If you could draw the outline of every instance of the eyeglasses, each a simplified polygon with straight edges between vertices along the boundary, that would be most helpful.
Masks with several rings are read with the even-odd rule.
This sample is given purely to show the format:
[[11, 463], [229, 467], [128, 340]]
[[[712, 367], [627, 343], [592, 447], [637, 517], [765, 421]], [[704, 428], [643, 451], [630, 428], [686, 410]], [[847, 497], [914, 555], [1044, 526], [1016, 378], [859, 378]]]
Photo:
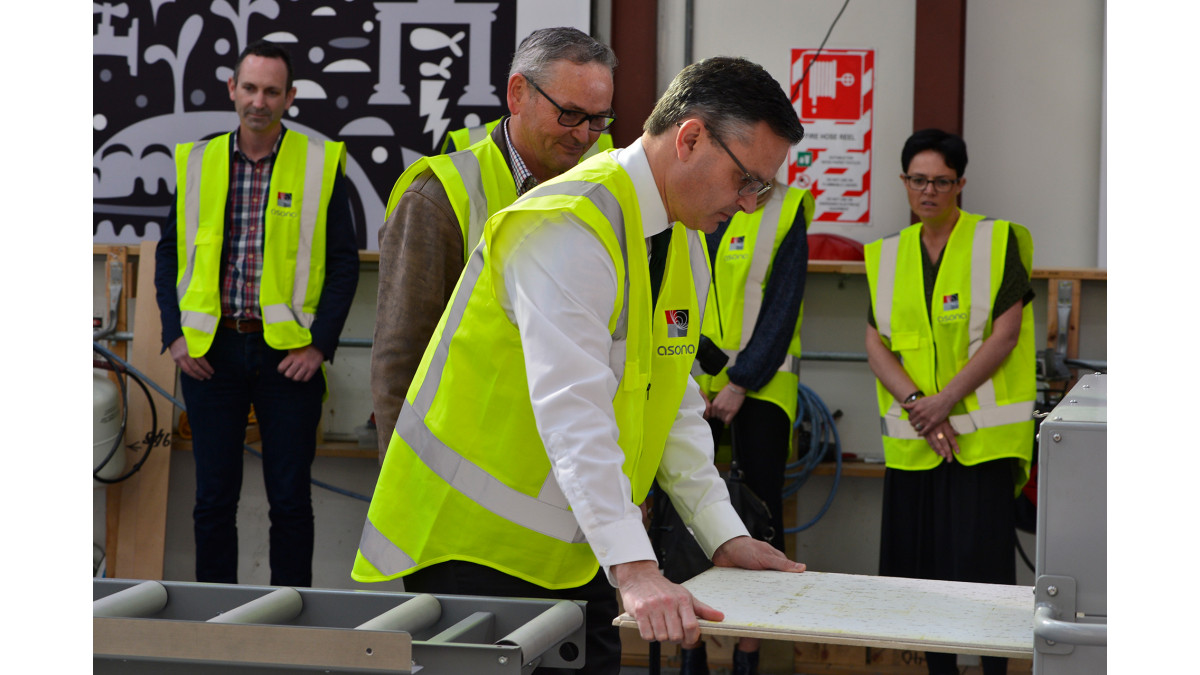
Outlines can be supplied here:
[[754, 177], [750, 173], [720, 138], [720, 137], [710, 131], [710, 135], [730, 157], [744, 174], [743, 179], [744, 183], [737, 193], [742, 196], [758, 196], [763, 194], [773, 188], [773, 184]]
[[522, 74], [532, 87], [561, 112], [558, 117], [558, 123], [565, 127], [576, 127], [587, 121], [589, 130], [599, 132], [607, 130], [615, 122], [615, 115], [603, 114], [590, 114], [580, 111], [565, 109], [555, 101], [551, 97], [526, 75]]
[[931, 183], [937, 193], [945, 193], [950, 191], [953, 187], [959, 183], [959, 179], [952, 179], [941, 177], [931, 179], [924, 176], [916, 176], [904, 175], [903, 177], [909, 189], [919, 192], [923, 191]]

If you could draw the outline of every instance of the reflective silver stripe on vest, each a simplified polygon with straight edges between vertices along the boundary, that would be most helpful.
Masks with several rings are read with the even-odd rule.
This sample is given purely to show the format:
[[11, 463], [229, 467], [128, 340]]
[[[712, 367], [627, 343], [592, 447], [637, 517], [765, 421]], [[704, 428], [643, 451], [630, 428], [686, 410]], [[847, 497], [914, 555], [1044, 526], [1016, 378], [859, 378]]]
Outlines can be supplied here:
[[763, 294], [763, 283], [772, 260], [772, 255], [777, 234], [786, 190], [776, 190], [764, 205], [756, 237], [756, 244], [751, 264], [743, 291], [743, 304], [740, 349], [745, 349], [751, 338], [761, 309]]
[[689, 249], [689, 258], [694, 286], [697, 297], [699, 317], [695, 321], [696, 326], [703, 326], [703, 314], [707, 304], [707, 297], [711, 283], [711, 275], [708, 258], [701, 240], [702, 233], [687, 227], [686, 232]]
[[[586, 195], [611, 222], [622, 255], [625, 274], [623, 289], [622, 309], [611, 338], [615, 341], [627, 339], [628, 324], [629, 278], [629, 264], [628, 249], [624, 224], [624, 213], [614, 195], [605, 187], [599, 184], [582, 181], [569, 181], [538, 186], [535, 197], [558, 195], [580, 196], [582, 192], [591, 192]], [[531, 197], [532, 191], [523, 194], [517, 201], [519, 202]], [[593, 186], [603, 189], [592, 191]]]
[[484, 139], [489, 134], [485, 124], [468, 128], [468, 145], [472, 145]]
[[882, 336], [890, 339], [891, 333], [891, 316], [894, 302], [895, 280], [900, 239], [900, 234], [882, 239], [881, 244], [879, 267], [876, 277], [875, 302], [875, 315], [877, 332]]
[[[968, 359], [972, 358], [982, 345], [986, 326], [993, 309], [991, 284], [992, 248], [994, 219], [986, 218], [977, 223], [974, 233], [972, 248], [971, 275], [971, 309], [969, 318], [968, 333], [970, 341], [968, 347]], [[993, 408], [996, 404], [995, 387], [990, 377], [975, 390], [981, 409]]]
[[483, 184], [482, 171], [479, 161], [473, 152], [463, 151], [448, 155], [462, 180], [468, 197], [467, 231], [464, 246], [464, 257], [468, 257], [481, 238], [488, 215], [488, 203]]
[[360, 538], [359, 551], [367, 561], [385, 576], [393, 576], [415, 566], [416, 562], [407, 554], [396, 546], [367, 519], [364, 523], [363, 531]]
[[324, 174], [325, 142], [310, 139], [307, 144], [303, 196], [301, 206], [299, 233], [292, 292], [290, 303], [279, 303], [261, 307], [264, 324], [273, 324], [294, 321], [305, 329], [311, 328], [316, 315], [303, 310], [311, 273], [312, 259], [312, 246], [320, 211]]
[[[953, 415], [948, 418], [957, 435], [967, 434], [982, 428], [995, 427], [1024, 422], [1033, 419], [1034, 402], [1030, 401], [972, 411], [966, 414]], [[889, 415], [881, 418], [881, 428], [884, 435], [893, 438], [913, 440], [923, 437], [913, 429], [909, 421], [895, 416]]]
[[[201, 179], [204, 152], [209, 141], [194, 143], [187, 160], [186, 175], [186, 186], [184, 198], [185, 250], [185, 267], [176, 288], [178, 300], [182, 300], [194, 275], [196, 250], [195, 241], [199, 230]], [[215, 332], [217, 323], [219, 317], [193, 311], [181, 311], [181, 326], [210, 334]]]

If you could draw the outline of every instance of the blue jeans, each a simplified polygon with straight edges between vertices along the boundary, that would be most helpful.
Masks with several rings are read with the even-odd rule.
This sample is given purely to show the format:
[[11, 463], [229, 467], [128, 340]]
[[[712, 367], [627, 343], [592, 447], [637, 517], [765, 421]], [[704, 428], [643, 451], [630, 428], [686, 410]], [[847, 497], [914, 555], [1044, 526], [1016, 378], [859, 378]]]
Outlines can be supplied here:
[[314, 528], [310, 481], [325, 385], [323, 373], [318, 372], [307, 382], [295, 382], [282, 376], [276, 368], [288, 352], [269, 348], [260, 332], [242, 334], [220, 327], [205, 358], [215, 371], [211, 379], [200, 381], [181, 373], [181, 386], [191, 426], [196, 474], [196, 502], [193, 514], [196, 550], [196, 581], [237, 584], [238, 545], [236, 514], [242, 484], [243, 446], [249, 410], [253, 403], [262, 441], [263, 471], [270, 518], [269, 543], [270, 585], [311, 587]]

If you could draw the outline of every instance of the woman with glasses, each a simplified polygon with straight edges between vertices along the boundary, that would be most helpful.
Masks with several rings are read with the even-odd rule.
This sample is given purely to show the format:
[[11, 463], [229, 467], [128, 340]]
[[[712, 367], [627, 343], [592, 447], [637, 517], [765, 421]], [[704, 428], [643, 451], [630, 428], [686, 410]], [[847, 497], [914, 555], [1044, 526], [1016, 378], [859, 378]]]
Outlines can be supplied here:
[[[960, 137], [934, 128], [913, 133], [903, 148], [901, 180], [918, 223], [865, 247], [866, 265], [871, 295], [866, 341], [869, 365], [875, 375], [886, 463], [880, 561], [880, 575], [971, 582], [1013, 584], [1016, 580], [1014, 548], [1014, 497], [1028, 478], [1034, 434], [1035, 354], [1031, 300], [1032, 239], [1024, 226], [960, 210], [957, 200], [965, 185], [966, 145]], [[957, 673], [956, 655], [926, 652], [930, 674]], [[983, 656], [984, 674], [1005, 673], [1007, 659]]]

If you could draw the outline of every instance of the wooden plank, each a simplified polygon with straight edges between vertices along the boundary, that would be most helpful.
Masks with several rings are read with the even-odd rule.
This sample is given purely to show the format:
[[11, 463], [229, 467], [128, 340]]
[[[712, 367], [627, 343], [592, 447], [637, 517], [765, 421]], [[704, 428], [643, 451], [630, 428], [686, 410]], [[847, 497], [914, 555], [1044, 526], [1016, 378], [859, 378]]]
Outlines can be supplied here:
[[[798, 574], [713, 567], [683, 584], [699, 599], [725, 613], [724, 622], [700, 621], [701, 633], [781, 640], [1032, 659], [1033, 643], [1032, 628], [1032, 587], [811, 572]], [[629, 614], [622, 614], [613, 623], [619, 626], [637, 626]]]
[[[128, 277], [129, 264], [126, 247], [122, 246], [105, 246], [99, 253], [105, 256], [105, 288], [111, 288], [114, 265], [119, 266], [123, 276], [121, 296], [119, 300], [114, 326], [115, 332], [127, 331]], [[106, 523], [105, 540], [106, 574], [113, 576], [112, 561], [116, 558], [119, 548], [119, 514], [121, 499], [121, 488], [119, 484], [105, 486], [105, 519]], [[116, 356], [127, 360], [127, 346], [125, 342], [116, 342], [110, 341], [105, 346]], [[107, 322], [109, 308], [106, 303], [103, 321]], [[109, 377], [116, 383], [118, 375], [110, 372]], [[127, 452], [123, 448], [117, 452]]]
[[1081, 300], [1082, 283], [1076, 281], [1072, 283], [1071, 296], [1071, 307], [1069, 313], [1067, 332], [1067, 338], [1066, 357], [1069, 359], [1077, 359], [1079, 355], [1079, 322], [1082, 298]]
[[[154, 446], [141, 470], [121, 484], [116, 553], [109, 552], [109, 576], [136, 579], [162, 579], [163, 571], [172, 412], [172, 404], [151, 389], [158, 415], [157, 428], [152, 429], [150, 408], [141, 389], [131, 382], [125, 444], [133, 450], [130, 458], [133, 462], [140, 458], [148, 443]], [[138, 276], [137, 297], [131, 356], [128, 361], [143, 374], [168, 390], [174, 389], [175, 365], [168, 353], [160, 353], [160, 317], [155, 297], [154, 280], [155, 242], [142, 242], [139, 254], [141, 272]]]
[[1059, 329], [1057, 308], [1059, 284], [1056, 282], [1048, 283], [1047, 296], [1047, 316], [1046, 339], [1046, 348], [1052, 352], [1057, 346]]

